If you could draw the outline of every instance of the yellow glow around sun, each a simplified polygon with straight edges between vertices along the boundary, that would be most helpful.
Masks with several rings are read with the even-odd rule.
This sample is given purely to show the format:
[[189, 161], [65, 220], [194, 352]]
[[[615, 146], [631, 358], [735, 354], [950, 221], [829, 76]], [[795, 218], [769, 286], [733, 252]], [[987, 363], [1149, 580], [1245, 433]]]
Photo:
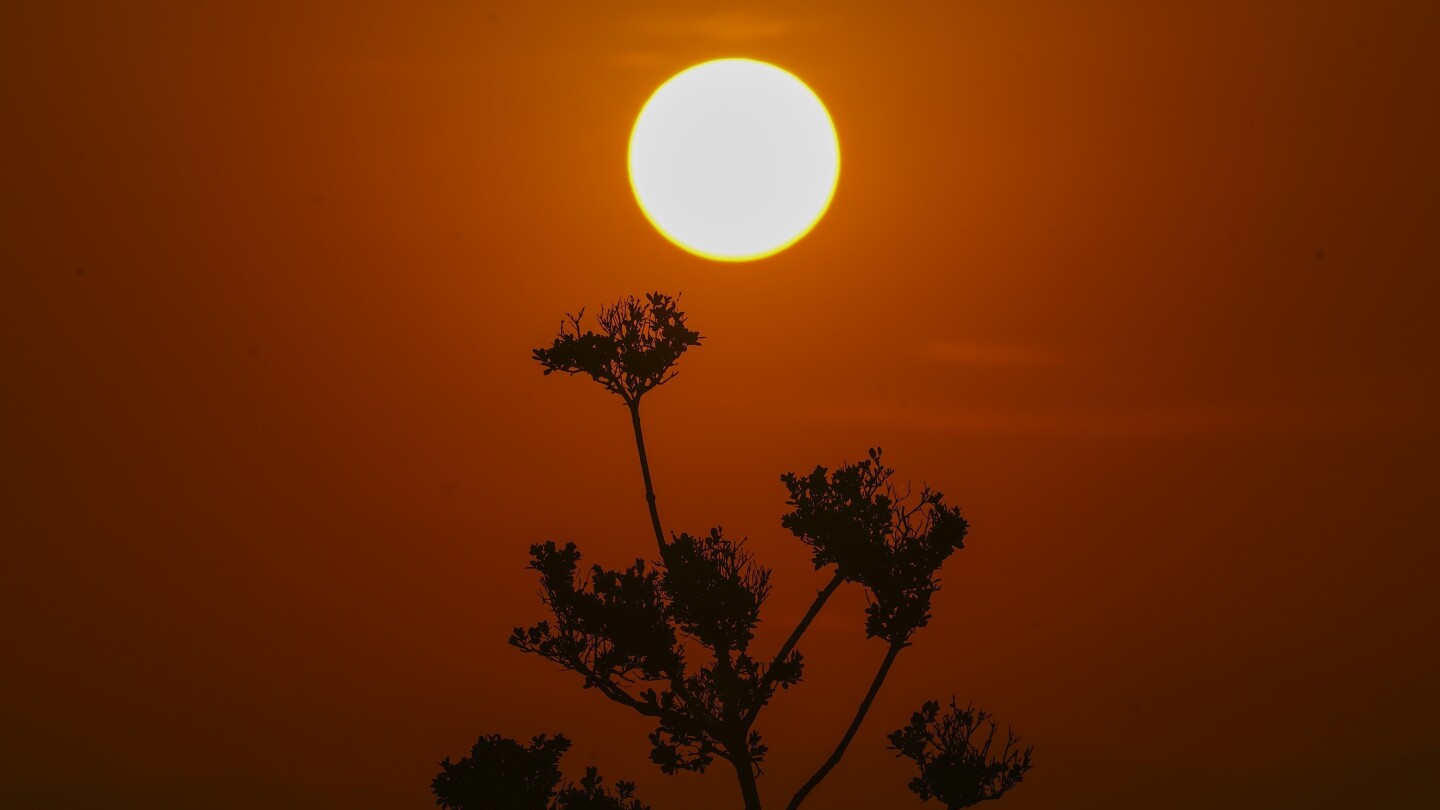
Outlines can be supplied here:
[[771, 64], [747, 59], [723, 59], [696, 65], [672, 77], [655, 91], [640, 112], [632, 132], [629, 149], [629, 172], [632, 187], [643, 213], [663, 236], [683, 249], [709, 259], [734, 262], [754, 260], [780, 252], [806, 235], [825, 213], [833, 196], [839, 173], [839, 145], [833, 123], [820, 98], [795, 76]]

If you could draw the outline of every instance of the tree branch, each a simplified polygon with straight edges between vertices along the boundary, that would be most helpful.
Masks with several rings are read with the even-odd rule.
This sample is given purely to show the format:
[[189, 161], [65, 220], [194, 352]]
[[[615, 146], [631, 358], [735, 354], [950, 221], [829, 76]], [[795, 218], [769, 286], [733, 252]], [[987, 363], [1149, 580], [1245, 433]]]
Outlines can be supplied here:
[[902, 643], [892, 643], [857, 712], [849, 727], [833, 752], [810, 779], [800, 788], [787, 806], [787, 810], [796, 810], [808, 795], [828, 774], [840, 761], [861, 725], [901, 649], [909, 645]]
[[[781, 667], [794, 650], [802, 637], [830, 597], [844, 581], [844, 577], [837, 572], [829, 583], [817, 595], [811, 606], [776, 655], [766, 673], [760, 690], [761, 694], [773, 687], [775, 680], [774, 673]], [[757, 702], [744, 718], [743, 727], [747, 731], [753, 724], [764, 703]]]
[[638, 397], [626, 400], [631, 416], [634, 435], [645, 489], [645, 494], [653, 529], [658, 546], [662, 553], [667, 546], [659, 517], [644, 439], [639, 408], [640, 402]]
[[658, 718], [662, 716], [662, 712], [659, 708], [639, 700], [613, 681], [600, 675], [577, 657], [562, 664], [583, 676], [587, 684], [594, 687], [602, 694], [613, 701], [633, 709], [642, 715]]
[[742, 737], [730, 761], [735, 769], [742, 797], [744, 810], [761, 810], [761, 801], [754, 769], [754, 765]]

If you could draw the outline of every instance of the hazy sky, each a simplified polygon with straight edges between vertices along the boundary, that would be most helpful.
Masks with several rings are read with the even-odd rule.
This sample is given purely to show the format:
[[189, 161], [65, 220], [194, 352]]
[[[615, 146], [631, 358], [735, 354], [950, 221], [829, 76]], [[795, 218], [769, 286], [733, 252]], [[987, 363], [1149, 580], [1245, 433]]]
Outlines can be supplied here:
[[[722, 525], [776, 569], [759, 649], [773, 650], [823, 581], [777, 519], [784, 509], [779, 473], [854, 460], [878, 444], [903, 477], [927, 481], [961, 505], [972, 526], [967, 549], [948, 562], [934, 620], [904, 653], [845, 762], [807, 805], [822, 810], [920, 807], [883, 738], [926, 698], [973, 699], [1034, 743], [1036, 767], [1005, 808], [1414, 808], [1440, 805], [1438, 747], [1440, 392], [1440, 5], [1428, 2], [934, 3], [4, 2], [0, 16], [0, 805], [12, 808], [427, 808], [438, 759], [463, 755], [478, 734], [564, 732], [577, 742], [565, 765], [635, 780], [656, 810], [729, 810], [739, 804], [730, 773], [664, 777], [647, 762], [646, 724], [504, 642], [511, 628], [543, 616], [525, 549], [539, 540], [575, 540], [592, 560], [618, 566], [652, 549], [627, 418], [619, 403], [584, 381], [542, 376], [528, 351], [547, 342], [564, 313], [653, 289], [678, 292], [705, 344], [684, 358], [680, 377], [647, 399], [646, 423], [663, 517], [676, 532]], [[805, 79], [834, 115], [844, 162], [831, 212], [788, 252], [748, 266], [710, 263], [668, 245], [634, 205], [624, 167], [629, 128], [650, 91], [679, 69], [725, 55], [766, 59]], [[862, 595], [844, 591], [805, 640], [806, 682], [767, 709], [765, 797], [779, 806], [831, 748], [884, 652], [863, 638]]]

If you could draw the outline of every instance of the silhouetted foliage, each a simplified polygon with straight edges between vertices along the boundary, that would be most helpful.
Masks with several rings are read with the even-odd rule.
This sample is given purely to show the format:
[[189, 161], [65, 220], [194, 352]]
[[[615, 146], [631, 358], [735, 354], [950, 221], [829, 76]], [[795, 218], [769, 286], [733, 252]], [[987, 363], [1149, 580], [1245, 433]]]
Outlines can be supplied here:
[[997, 799], [1021, 782], [1025, 773], [1031, 768], [1032, 747], [1018, 748], [1019, 738], [1009, 731], [1003, 749], [991, 755], [998, 726], [987, 713], [970, 708], [960, 709], [952, 699], [949, 711], [939, 716], [940, 703], [928, 700], [919, 712], [913, 714], [909, 724], [888, 735], [891, 749], [916, 763], [920, 772], [908, 785], [924, 802], [934, 797], [951, 810], [972, 806], [982, 801]]
[[442, 770], [431, 782], [437, 805], [448, 810], [650, 810], [633, 797], [635, 785], [621, 780], [613, 793], [604, 787], [596, 769], [588, 767], [579, 787], [561, 784], [560, 759], [572, 743], [562, 735], [538, 735], [526, 746], [499, 735], [481, 736], [472, 748], [471, 756], [454, 763], [447, 758], [441, 762]]
[[602, 786], [603, 779], [599, 776], [597, 768], [593, 767], [586, 767], [586, 774], [580, 781], [580, 787], [567, 786], [558, 793], [556, 799], [555, 810], [650, 810], [649, 806], [632, 797], [636, 789], [634, 784], [623, 780], [616, 783], [616, 790], [612, 793]]
[[[834, 569], [830, 579], [777, 652], [767, 658], [755, 658], [750, 649], [770, 587], [770, 570], [756, 563], [748, 549], [716, 528], [702, 534], [668, 534], [662, 529], [644, 441], [639, 405], [642, 395], [673, 378], [680, 355], [700, 342], [674, 299], [659, 292], [621, 300], [598, 316], [600, 332], [582, 331], [581, 316], [568, 316], [551, 346], [533, 351], [545, 372], [584, 373], [623, 399], [629, 408], [658, 557], [650, 562], [641, 557], [620, 571], [582, 563], [576, 544], [534, 543], [529, 552], [550, 617], [512, 631], [509, 644], [579, 674], [583, 686], [654, 721], [650, 757], [663, 773], [703, 772], [719, 758], [733, 766], [746, 810], [761, 810], [756, 781], [769, 750], [753, 724], [777, 692], [800, 683], [805, 663], [797, 645], [834, 592], [846, 582], [860, 586], [867, 596], [866, 635], [886, 641], [886, 654], [838, 745], [787, 805], [794, 810], [843, 758], [898, 655], [929, 621], [942, 563], [963, 547], [969, 524], [938, 490], [898, 488], [877, 447], [860, 462], [781, 476], [791, 509], [780, 523], [811, 550], [815, 569]], [[482, 737], [471, 757], [453, 765], [447, 759], [434, 785], [439, 804], [456, 808], [642, 810], [628, 782], [609, 793], [591, 767], [579, 787], [559, 787], [558, 759], [570, 743], [562, 737], [541, 737], [526, 748], [500, 737]], [[1014, 737], [994, 763], [988, 759], [992, 739], [970, 744], [988, 715], [956, 710], [937, 720], [938, 704], [927, 703], [909, 726], [890, 735], [892, 747], [916, 761], [922, 773], [910, 786], [924, 801], [934, 796], [956, 808], [998, 797], [1019, 782], [1030, 765], [1030, 751], [1012, 752]]]
[[820, 466], [804, 477], [789, 472], [780, 478], [789, 491], [792, 510], [782, 518], [781, 524], [811, 548], [816, 570], [833, 563], [843, 579], [862, 585], [870, 597], [866, 628], [868, 637], [879, 637], [892, 643], [906, 643], [914, 632], [928, 623], [931, 597], [939, 586], [937, 572], [946, 559], [962, 547], [968, 527], [958, 508], [945, 505], [942, 493], [924, 487], [914, 499], [911, 493], [899, 494], [892, 481], [894, 470], [880, 464], [881, 450], [873, 447], [866, 461], [840, 467], [832, 474]]
[[585, 310], [562, 321], [560, 332], [550, 347], [534, 349], [533, 355], [545, 368], [544, 372], [584, 373], [629, 403], [675, 376], [674, 365], [688, 348], [699, 344], [702, 336], [686, 327], [686, 316], [678, 307], [678, 298], [654, 291], [641, 299], [626, 297], [610, 307], [603, 308], [597, 319], [601, 332], [580, 331]]
[[752, 557], [742, 546], [723, 537], [719, 529], [712, 529], [707, 537], [697, 538], [682, 534], [662, 552], [664, 568], [661, 584], [671, 603], [673, 620], [682, 631], [696, 638], [707, 648], [746, 651], [758, 621], [760, 608], [769, 592], [769, 570], [752, 564]]
[[686, 315], [678, 309], [678, 298], [655, 291], [641, 299], [630, 296], [620, 299], [615, 305], [602, 308], [597, 320], [601, 332], [582, 331], [583, 307], [577, 315], [567, 315], [550, 347], [536, 348], [531, 355], [544, 367], [544, 375], [561, 372], [571, 375], [584, 373], [623, 400], [630, 412], [650, 516], [657, 545], [662, 548], [667, 544], [660, 521], [644, 442], [639, 403], [645, 393], [675, 377], [678, 372], [674, 368], [681, 355], [691, 347], [699, 345], [702, 336], [686, 326]]
[[509, 643], [527, 652], [533, 652], [587, 676], [587, 686], [634, 680], [656, 680], [670, 677], [681, 670], [682, 655], [658, 585], [659, 571], [653, 568], [647, 571], [643, 559], [621, 573], [592, 566], [586, 578], [576, 574], [581, 555], [572, 542], [560, 549], [552, 542], [532, 546], [530, 567], [540, 573], [542, 599], [554, 614], [555, 624], [544, 621], [528, 629], [516, 628]]
[[[578, 574], [580, 555], [573, 543], [558, 549], [554, 543], [531, 546], [531, 568], [540, 572], [542, 597], [555, 618], [513, 631], [509, 643], [523, 651], [537, 654], [582, 675], [584, 685], [659, 721], [652, 737], [652, 759], [666, 774], [684, 770], [704, 771], [717, 755], [733, 763], [737, 757], [759, 763], [766, 751], [757, 734], [746, 734], [741, 721], [748, 709], [763, 704], [775, 687], [764, 679], [768, 668], [745, 654], [768, 588], [769, 570], [753, 565], [749, 554], [716, 529], [698, 538], [683, 533], [664, 548], [662, 562], [648, 567], [642, 559], [620, 572], [592, 566], [584, 576]], [[706, 660], [688, 669], [680, 637], [682, 632], [707, 652]], [[628, 683], [649, 682], [655, 685], [638, 692], [627, 689]], [[798, 679], [798, 669], [779, 683], [787, 686]]]

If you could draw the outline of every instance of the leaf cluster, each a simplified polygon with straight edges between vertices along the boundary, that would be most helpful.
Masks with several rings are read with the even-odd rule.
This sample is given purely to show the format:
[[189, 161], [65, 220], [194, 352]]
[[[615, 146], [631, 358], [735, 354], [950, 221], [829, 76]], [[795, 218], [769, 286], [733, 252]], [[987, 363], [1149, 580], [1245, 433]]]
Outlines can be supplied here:
[[597, 686], [604, 682], [665, 679], [682, 670], [683, 655], [658, 584], [660, 572], [639, 559], [624, 571], [610, 571], [594, 565], [585, 577], [577, 573], [581, 555], [573, 542], [559, 548], [554, 542], [532, 545], [530, 567], [540, 574], [541, 598], [554, 615], [555, 624], [544, 621], [528, 629], [516, 628], [509, 643], [525, 651], [534, 652], [564, 665], [577, 664], [581, 668], [571, 667], [587, 676], [587, 686]]
[[[572, 542], [561, 547], [552, 542], [532, 546], [530, 567], [540, 573], [542, 598], [554, 618], [512, 632], [510, 644], [523, 651], [536, 654], [584, 676], [585, 686], [658, 721], [651, 737], [652, 759], [664, 772], [703, 771], [717, 758], [758, 764], [767, 750], [757, 733], [749, 732], [744, 719], [770, 698], [776, 687], [789, 687], [801, 677], [797, 656], [772, 678], [771, 668], [747, 654], [769, 586], [770, 570], [757, 565], [742, 544], [727, 539], [719, 528], [702, 535], [679, 534], [661, 550], [662, 559], [650, 565], [640, 558], [624, 570], [614, 571], [595, 565], [580, 573], [580, 553]], [[698, 663], [687, 662], [686, 641], [706, 652]], [[628, 687], [641, 683], [640, 692]]]
[[448, 810], [651, 810], [634, 797], [635, 784], [622, 780], [617, 782], [613, 791], [605, 787], [596, 767], [588, 767], [578, 786], [562, 782], [559, 760], [571, 746], [570, 740], [562, 735], [534, 737], [527, 746], [500, 735], [481, 736], [472, 748], [470, 756], [452, 763], [448, 757], [441, 762], [442, 771], [431, 782], [437, 805]]
[[968, 706], [961, 710], [952, 699], [949, 710], [941, 716], [939, 702], [927, 701], [919, 712], [912, 714], [909, 724], [889, 734], [890, 748], [897, 751], [897, 756], [911, 759], [919, 767], [919, 774], [909, 782], [909, 789], [925, 801], [935, 797], [950, 810], [972, 806], [982, 801], [997, 799], [1021, 782], [1031, 767], [1032, 747], [1018, 748], [1019, 738], [1008, 730], [1005, 745], [992, 755], [998, 726], [987, 713]]
[[596, 320], [600, 331], [582, 330], [583, 309], [576, 315], [567, 315], [551, 346], [534, 349], [532, 356], [544, 366], [544, 375], [560, 372], [572, 375], [584, 373], [629, 404], [638, 402], [643, 394], [673, 378], [678, 372], [673, 368], [687, 348], [700, 345], [701, 336], [686, 325], [686, 314], [678, 308], [678, 297], [652, 291], [642, 299], [627, 295], [612, 306], [602, 308]]
[[869, 449], [868, 459], [830, 471], [818, 465], [809, 475], [785, 474], [781, 478], [788, 491], [791, 511], [782, 517], [782, 525], [810, 548], [816, 570], [834, 564], [839, 575], [864, 587], [870, 599], [866, 625], [867, 637], [879, 637], [893, 644], [903, 644], [930, 619], [931, 598], [939, 586], [938, 571], [947, 558], [962, 547], [969, 526], [956, 507], [946, 505], [943, 494], [925, 487], [919, 493], [899, 492], [893, 482], [894, 470], [881, 464], [881, 449]]

